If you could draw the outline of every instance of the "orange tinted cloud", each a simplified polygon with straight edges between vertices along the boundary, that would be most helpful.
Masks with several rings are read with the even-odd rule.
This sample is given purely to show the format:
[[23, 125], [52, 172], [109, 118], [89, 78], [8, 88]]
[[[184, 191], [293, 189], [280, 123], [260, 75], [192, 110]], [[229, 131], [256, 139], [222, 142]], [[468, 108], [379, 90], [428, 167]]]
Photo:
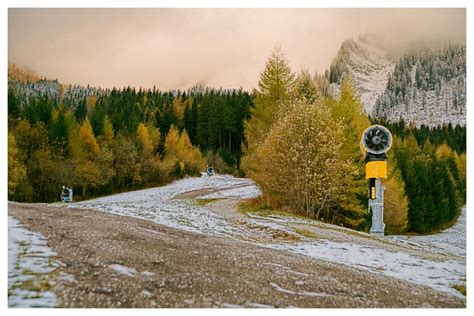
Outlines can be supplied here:
[[390, 48], [397, 48], [417, 39], [465, 42], [466, 30], [465, 9], [315, 9], [9, 9], [9, 60], [36, 70], [40, 75], [58, 79], [65, 83], [113, 87], [132, 86], [149, 88], [155, 86], [163, 90], [178, 88], [183, 89], [198, 83], [216, 87], [241, 87], [248, 89], [255, 87], [266, 60], [274, 45], [281, 45], [295, 71], [302, 67], [322, 73], [329, 65], [344, 39], [369, 32], [381, 34]]

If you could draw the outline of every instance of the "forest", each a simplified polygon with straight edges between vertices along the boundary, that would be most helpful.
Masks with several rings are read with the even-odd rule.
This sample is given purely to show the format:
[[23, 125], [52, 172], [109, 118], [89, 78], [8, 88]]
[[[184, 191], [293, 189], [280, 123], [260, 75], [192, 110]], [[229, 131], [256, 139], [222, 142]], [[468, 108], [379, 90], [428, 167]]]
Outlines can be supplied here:
[[[205, 160], [222, 172], [237, 172], [243, 138], [243, 122], [248, 117], [252, 99], [249, 93], [239, 90], [227, 90], [196, 87], [185, 92], [178, 91], [162, 92], [155, 90], [136, 90], [132, 88], [105, 90], [88, 89], [92, 94], [71, 93], [55, 94], [55, 89], [46, 89], [42, 94], [37, 87], [49, 87], [42, 79], [35, 84], [18, 82], [10, 86], [8, 92], [9, 134], [9, 166], [9, 198], [20, 201], [51, 202], [58, 200], [58, 189], [63, 185], [74, 187], [76, 199], [84, 199], [99, 195], [163, 184], [187, 174], [196, 175], [205, 168]], [[35, 92], [26, 94], [25, 84]], [[206, 153], [207, 157], [202, 157], [202, 152]], [[53, 87], [58, 83], [52, 82]]]
[[456, 217], [466, 198], [466, 127], [446, 125], [435, 128], [402, 122], [393, 123], [370, 119], [365, 113], [349, 76], [342, 79], [340, 96], [336, 97], [327, 94], [328, 77], [312, 76], [305, 69], [293, 73], [281, 49], [276, 48], [267, 60], [257, 88], [253, 92], [197, 87], [184, 91], [161, 91], [155, 88], [146, 90], [133, 88], [107, 89], [64, 85], [17, 70], [9, 75], [8, 104], [8, 192], [10, 200], [29, 202], [58, 202], [61, 185], [73, 186], [76, 200], [165, 184], [187, 175], [197, 175], [211, 164], [218, 172], [250, 177], [261, 187], [263, 194], [256, 203], [261, 207], [281, 209], [339, 225], [367, 231], [370, 226], [371, 217], [367, 209], [367, 185], [364, 175], [364, 157], [359, 144], [362, 132], [374, 122], [388, 126], [394, 136], [394, 143], [389, 155], [389, 178], [383, 182], [387, 188], [384, 219], [389, 233], [425, 233], [441, 228]]
[[[259, 184], [263, 191], [260, 204], [270, 208], [282, 208], [306, 216], [348, 227], [366, 231], [370, 227], [371, 215], [367, 210], [367, 187], [364, 175], [363, 153], [359, 145], [361, 133], [372, 123], [385, 124], [394, 133], [394, 143], [389, 154], [389, 177], [383, 182], [386, 187], [384, 217], [387, 233], [402, 233], [406, 232], [425, 233], [440, 229], [455, 219], [466, 199], [466, 156], [465, 152], [466, 130], [464, 126], [453, 126], [449, 124], [437, 127], [417, 126], [416, 122], [404, 122], [392, 123], [371, 119], [365, 114], [350, 77], [344, 76], [341, 81], [341, 94], [336, 98], [324, 92], [330, 80], [329, 75], [312, 77], [303, 71], [297, 74], [292, 72], [284, 55], [277, 49], [268, 60], [256, 91], [250, 119], [245, 124], [246, 141], [241, 167], [245, 173]], [[327, 79], [321, 84], [322, 76]]]
[[[395, 108], [402, 109], [407, 112], [416, 112], [420, 109], [425, 112], [429, 112], [430, 105], [434, 103], [439, 104], [439, 108], [443, 109], [444, 114], [465, 113], [466, 95], [466, 47], [462, 45], [446, 45], [438, 50], [420, 49], [405, 53], [396, 63], [394, 70], [389, 76], [387, 86], [383, 94], [377, 99], [374, 111], [377, 117], [386, 117], [389, 109]], [[431, 114], [435, 116], [443, 114], [437, 112]]]

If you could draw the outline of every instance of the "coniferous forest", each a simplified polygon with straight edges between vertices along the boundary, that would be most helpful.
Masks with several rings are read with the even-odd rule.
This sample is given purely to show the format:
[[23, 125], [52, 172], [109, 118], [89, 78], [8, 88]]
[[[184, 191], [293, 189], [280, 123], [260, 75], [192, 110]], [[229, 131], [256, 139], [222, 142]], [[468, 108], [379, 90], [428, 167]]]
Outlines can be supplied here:
[[164, 184], [187, 175], [194, 176], [205, 170], [206, 165], [212, 165], [218, 172], [250, 177], [262, 188], [263, 194], [258, 203], [263, 207], [281, 209], [344, 226], [366, 231], [370, 226], [370, 215], [367, 210], [367, 185], [364, 175], [363, 155], [359, 145], [361, 133], [372, 123], [383, 124], [393, 132], [394, 142], [389, 155], [389, 177], [386, 181], [385, 221], [388, 233], [420, 232], [425, 233], [441, 228], [455, 219], [466, 199], [466, 127], [446, 125], [433, 128], [403, 122], [391, 123], [380, 120], [371, 120], [365, 113], [349, 76], [342, 79], [340, 96], [335, 97], [328, 94], [329, 76], [310, 76], [307, 71], [293, 72], [281, 50], [276, 48], [267, 61], [257, 89], [251, 92], [197, 87], [184, 91], [161, 91], [155, 88], [150, 90], [132, 88], [110, 89], [62, 85], [56, 81], [44, 79], [11, 65], [9, 72], [8, 107], [8, 193], [11, 200], [27, 202], [58, 202], [61, 185], [72, 186], [77, 200]]
[[[185, 91], [162, 92], [157, 90], [138, 90], [131, 88], [106, 90], [88, 89], [89, 93], [67, 93], [61, 94], [40, 87], [49, 85], [43, 79], [34, 83], [16, 82], [10, 85], [8, 93], [9, 127], [9, 195], [12, 200], [34, 202], [52, 202], [58, 200], [58, 186], [65, 185], [73, 187], [77, 200], [116, 192], [163, 184], [187, 174], [197, 175], [204, 170], [206, 160], [222, 172], [237, 172], [243, 139], [243, 122], [248, 117], [252, 99], [250, 94], [241, 90], [228, 90], [205, 88], [196, 88]], [[71, 92], [82, 90], [76, 86]]]

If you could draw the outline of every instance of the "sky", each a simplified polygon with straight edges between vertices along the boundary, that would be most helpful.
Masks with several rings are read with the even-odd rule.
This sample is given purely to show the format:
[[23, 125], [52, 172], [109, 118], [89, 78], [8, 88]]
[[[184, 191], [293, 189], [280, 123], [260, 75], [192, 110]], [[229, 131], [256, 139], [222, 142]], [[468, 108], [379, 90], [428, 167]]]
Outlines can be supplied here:
[[465, 9], [301, 9], [126, 9], [13, 9], [8, 10], [8, 60], [36, 71], [39, 75], [65, 83], [98, 86], [105, 88], [130, 86], [148, 88], [155, 86], [161, 90], [184, 89], [197, 85], [228, 88], [242, 88], [249, 90], [256, 87], [266, 61], [275, 46], [281, 46], [294, 72], [304, 68], [312, 73], [316, 71], [322, 73], [328, 68], [344, 40], [368, 33], [379, 35], [390, 50], [397, 50], [416, 40], [466, 42], [466, 13]]

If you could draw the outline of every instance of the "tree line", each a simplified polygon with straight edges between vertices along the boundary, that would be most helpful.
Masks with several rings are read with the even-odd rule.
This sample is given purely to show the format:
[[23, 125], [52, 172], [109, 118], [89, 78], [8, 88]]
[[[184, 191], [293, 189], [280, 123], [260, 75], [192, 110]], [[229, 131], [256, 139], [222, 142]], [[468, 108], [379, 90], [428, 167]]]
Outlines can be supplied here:
[[9, 198], [20, 201], [50, 202], [57, 200], [61, 185], [73, 186], [79, 199], [165, 183], [175, 178], [197, 174], [205, 168], [206, 161], [228, 171], [238, 171], [243, 135], [243, 120], [248, 117], [252, 98], [250, 94], [241, 90], [227, 90], [196, 87], [187, 91], [176, 91], [162, 92], [156, 89], [146, 90], [130, 88], [106, 90], [90, 90], [100, 92], [87, 95], [80, 93], [66, 97], [46, 92], [19, 95], [18, 91], [24, 91], [26, 85], [33, 88], [35, 84], [13, 81], [9, 83], [8, 96], [9, 130]]

